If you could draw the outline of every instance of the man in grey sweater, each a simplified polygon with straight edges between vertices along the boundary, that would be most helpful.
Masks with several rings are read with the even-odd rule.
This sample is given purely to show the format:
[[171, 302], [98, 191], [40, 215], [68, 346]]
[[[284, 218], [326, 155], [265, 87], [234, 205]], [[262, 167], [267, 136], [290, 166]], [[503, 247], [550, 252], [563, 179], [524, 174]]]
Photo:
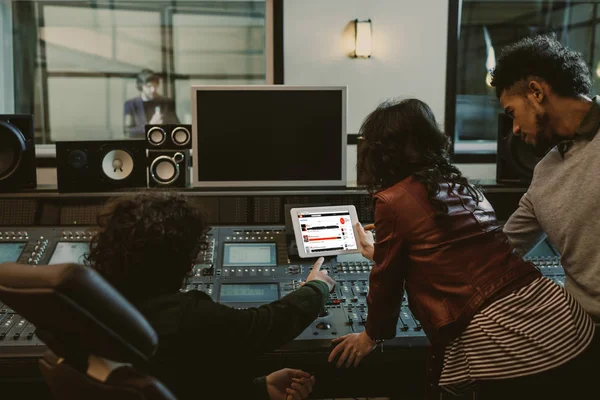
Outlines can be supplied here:
[[589, 69], [581, 54], [565, 47], [550, 35], [524, 39], [504, 49], [492, 74], [492, 83], [506, 113], [513, 118], [513, 133], [520, 136], [526, 142], [534, 145], [538, 153], [546, 155], [536, 166], [530, 187], [520, 201], [518, 208], [504, 226], [504, 231], [517, 252], [523, 255], [547, 236], [559, 251], [566, 276], [565, 287], [592, 317], [596, 323], [600, 322], [600, 216], [596, 215], [600, 202], [600, 133], [600, 97], [588, 98], [592, 85]]

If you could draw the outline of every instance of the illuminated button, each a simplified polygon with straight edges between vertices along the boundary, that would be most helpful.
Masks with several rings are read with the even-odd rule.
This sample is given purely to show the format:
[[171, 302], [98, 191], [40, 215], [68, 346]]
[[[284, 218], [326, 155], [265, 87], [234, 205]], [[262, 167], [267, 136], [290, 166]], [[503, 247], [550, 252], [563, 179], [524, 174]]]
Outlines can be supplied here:
[[226, 240], [231, 240], [231, 237], [226, 237]]
[[332, 302], [334, 305], [337, 305], [341, 303], [342, 302], [338, 299], [333, 299]]

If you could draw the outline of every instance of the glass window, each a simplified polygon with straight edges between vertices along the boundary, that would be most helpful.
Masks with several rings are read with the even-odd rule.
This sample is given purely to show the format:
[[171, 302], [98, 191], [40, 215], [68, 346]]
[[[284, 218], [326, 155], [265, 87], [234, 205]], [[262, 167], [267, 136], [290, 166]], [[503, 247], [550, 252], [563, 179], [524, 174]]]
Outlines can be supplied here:
[[447, 101], [455, 101], [455, 121], [453, 134], [455, 158], [461, 162], [461, 155], [470, 154], [489, 154], [492, 158], [496, 150], [498, 116], [502, 109], [493, 89], [489, 85], [489, 70], [495, 66], [496, 57], [500, 54], [501, 48], [524, 37], [540, 33], [555, 32], [561, 42], [582, 53], [592, 69], [596, 92], [600, 89], [600, 9], [600, 1], [565, 1], [559, 2], [550, 0], [528, 1], [499, 1], [469, 0], [457, 1], [451, 0], [450, 5], [458, 5], [459, 37], [456, 48], [456, 93], [449, 93]]
[[[116, 139], [138, 136], [134, 128], [150, 121], [156, 113], [161, 114], [155, 121], [191, 123], [190, 84], [267, 84], [266, 0], [208, 2], [185, 0], [174, 1], [138, 0], [64, 1], [11, 1], [13, 30], [12, 45], [14, 60], [15, 113], [33, 113], [35, 118], [37, 144], [50, 144], [57, 140]], [[141, 86], [136, 83], [136, 77], [145, 69], [150, 70]]]

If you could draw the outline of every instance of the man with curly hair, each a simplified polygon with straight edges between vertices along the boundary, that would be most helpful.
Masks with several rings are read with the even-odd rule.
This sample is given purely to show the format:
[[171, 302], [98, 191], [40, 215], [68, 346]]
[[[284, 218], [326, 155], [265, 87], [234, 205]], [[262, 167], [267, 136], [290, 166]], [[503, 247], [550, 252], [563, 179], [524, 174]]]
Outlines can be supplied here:
[[[491, 83], [505, 111], [513, 120], [513, 133], [535, 147], [536, 151], [543, 159], [536, 165], [532, 181], [527, 191], [520, 201], [518, 208], [502, 228], [518, 254], [524, 255], [546, 237], [558, 248], [566, 275], [565, 287], [590, 315], [596, 324], [600, 323], [600, 250], [598, 246], [600, 231], [600, 219], [595, 216], [600, 199], [600, 187], [597, 176], [600, 167], [600, 96], [590, 97], [592, 86], [591, 73], [582, 55], [564, 46], [552, 35], [542, 35], [523, 39], [503, 49], [492, 75]], [[595, 339], [584, 355], [574, 364], [557, 370], [555, 377], [564, 382], [573, 381], [572, 376], [580, 377], [597, 368], [597, 361], [600, 356], [599, 329], [597, 325]], [[581, 385], [594, 385], [593, 378], [580, 379]], [[564, 378], [567, 373], [571, 378]], [[493, 393], [494, 387], [488, 389]]]
[[334, 280], [320, 269], [323, 259], [319, 259], [302, 287], [277, 301], [256, 308], [234, 309], [214, 302], [206, 293], [198, 291], [179, 292], [185, 280], [192, 271], [198, 251], [206, 244], [205, 237], [208, 231], [199, 209], [192, 207], [183, 195], [142, 193], [135, 196], [118, 198], [110, 202], [98, 218], [99, 231], [92, 241], [86, 262], [98, 272], [140, 310], [159, 335], [159, 347], [152, 361], [151, 373], [162, 381], [180, 400], [203, 398], [207, 394], [203, 388], [209, 387], [223, 399], [236, 398], [283, 400], [299, 400], [307, 397], [313, 389], [314, 377], [304, 371], [289, 369], [280, 370], [258, 379], [252, 379], [252, 364], [256, 356], [280, 346], [296, 337], [318, 316], [335, 284]]
[[527, 37], [504, 49], [493, 72], [492, 84], [506, 113], [513, 119], [513, 133], [534, 146], [544, 158], [536, 166], [530, 187], [521, 200], [518, 208], [503, 227], [512, 245], [521, 254], [525, 254], [547, 236], [560, 252], [562, 264], [566, 273], [566, 287], [596, 322], [600, 322], [600, 251], [597, 244], [600, 233], [600, 219], [593, 217], [600, 200], [600, 187], [597, 176], [600, 169], [600, 135], [596, 134], [600, 127], [600, 97], [588, 97], [592, 87], [590, 71], [581, 54], [564, 46], [552, 36]]

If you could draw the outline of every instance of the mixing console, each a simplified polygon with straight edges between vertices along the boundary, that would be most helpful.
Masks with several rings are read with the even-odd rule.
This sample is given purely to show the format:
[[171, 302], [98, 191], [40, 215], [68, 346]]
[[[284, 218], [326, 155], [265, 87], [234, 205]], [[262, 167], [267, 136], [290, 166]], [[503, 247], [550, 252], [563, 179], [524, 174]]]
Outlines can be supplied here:
[[[295, 289], [306, 279], [312, 267], [312, 260], [306, 260], [295, 257], [291, 239], [283, 226], [242, 226], [238, 227], [214, 227], [208, 233], [206, 246], [198, 254], [193, 276], [186, 281], [182, 291], [199, 290], [208, 294], [216, 301], [233, 307], [244, 308], [258, 306], [281, 298]], [[373, 264], [358, 253], [326, 258], [323, 267], [338, 282], [334, 292], [316, 320], [293, 341], [279, 351], [317, 351], [330, 348], [332, 338], [350, 333], [363, 331], [367, 316], [366, 298], [369, 288], [368, 276]], [[93, 228], [82, 227], [77, 229], [53, 228], [15, 228], [3, 228], [0, 234], [0, 262], [17, 262], [34, 266], [70, 262], [82, 263], [84, 254], [89, 250], [89, 242], [94, 234]], [[34, 326], [0, 302], [0, 357], [39, 357], [45, 349], [44, 345], [36, 338]], [[396, 338], [385, 343], [389, 347], [418, 347], [427, 346], [428, 342], [418, 320], [413, 316], [404, 298], [398, 323]], [[558, 253], [543, 241], [528, 257], [544, 274], [560, 284], [564, 284], [564, 275]]]

